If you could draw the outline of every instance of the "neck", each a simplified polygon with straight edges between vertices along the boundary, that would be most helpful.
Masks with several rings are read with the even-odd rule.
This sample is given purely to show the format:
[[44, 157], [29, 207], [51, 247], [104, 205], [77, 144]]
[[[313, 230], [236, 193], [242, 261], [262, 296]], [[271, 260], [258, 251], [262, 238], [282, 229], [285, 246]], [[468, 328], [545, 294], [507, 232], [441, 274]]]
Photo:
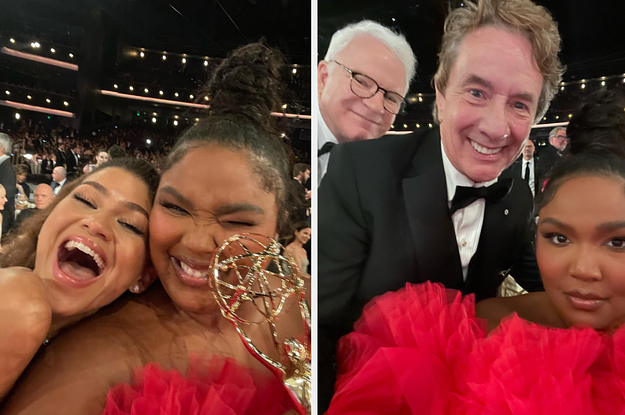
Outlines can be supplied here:
[[77, 322], [87, 317], [96, 313], [99, 310], [97, 309], [78, 314], [76, 315], [66, 316], [55, 314], [53, 314], [50, 328], [46, 337], [47, 340], [49, 340], [56, 336], [60, 330]]
[[527, 161], [529, 161], [534, 157], [529, 157], [523, 156], [523, 159]]

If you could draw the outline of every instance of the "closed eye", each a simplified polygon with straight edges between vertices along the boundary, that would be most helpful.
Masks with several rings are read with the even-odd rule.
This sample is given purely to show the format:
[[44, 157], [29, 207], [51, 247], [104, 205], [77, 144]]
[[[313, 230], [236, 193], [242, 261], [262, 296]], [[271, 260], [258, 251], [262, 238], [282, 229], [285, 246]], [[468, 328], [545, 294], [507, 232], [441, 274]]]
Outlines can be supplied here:
[[179, 206], [178, 205], [167, 202], [162, 202], [161, 200], [160, 205], [169, 211], [174, 214], [183, 215], [187, 215], [190, 213], [189, 212]]
[[119, 220], [121, 221], [118, 221], [119, 224], [130, 230], [136, 234], [143, 237], [145, 234], [142, 230], [135, 226], [130, 223], [123, 221]]
[[96, 209], [97, 207], [95, 204], [85, 197], [81, 195], [77, 194], [74, 194], [73, 196], [75, 200], [77, 200], [80, 202], [93, 209]]

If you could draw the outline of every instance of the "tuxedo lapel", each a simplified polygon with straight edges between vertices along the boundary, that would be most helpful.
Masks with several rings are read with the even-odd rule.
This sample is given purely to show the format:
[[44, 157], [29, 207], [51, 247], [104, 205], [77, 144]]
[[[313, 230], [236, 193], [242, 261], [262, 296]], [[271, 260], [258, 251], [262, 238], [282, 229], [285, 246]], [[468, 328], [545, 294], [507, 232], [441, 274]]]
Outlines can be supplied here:
[[448, 210], [446, 183], [440, 145], [440, 136], [436, 131], [417, 138], [425, 141], [420, 146], [413, 160], [411, 169], [402, 183], [406, 210], [415, 251], [419, 253], [415, 257], [419, 274], [419, 281], [429, 280], [443, 282], [447, 287], [461, 289], [463, 284], [461, 263], [456, 243], [456, 239], [452, 221]]

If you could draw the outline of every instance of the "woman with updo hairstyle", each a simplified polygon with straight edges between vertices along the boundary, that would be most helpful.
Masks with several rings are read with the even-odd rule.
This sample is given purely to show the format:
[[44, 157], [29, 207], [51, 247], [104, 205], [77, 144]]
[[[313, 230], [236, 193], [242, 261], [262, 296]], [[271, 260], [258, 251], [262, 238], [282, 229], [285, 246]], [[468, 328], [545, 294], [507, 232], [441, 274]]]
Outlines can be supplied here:
[[305, 221], [301, 221], [292, 225], [292, 234], [288, 240], [288, 243], [285, 248], [287, 252], [291, 254], [302, 273], [306, 273], [309, 265], [309, 259], [306, 251], [303, 246], [311, 239], [311, 226]]
[[[280, 380], [248, 351], [233, 324], [224, 317], [208, 286], [209, 262], [214, 252], [230, 237], [244, 233], [254, 233], [276, 238], [288, 221], [287, 185], [291, 179], [288, 157], [271, 112], [281, 107], [284, 87], [280, 80], [283, 59], [280, 52], [261, 43], [254, 43], [235, 50], [217, 68], [208, 86], [211, 105], [207, 116], [182, 134], [167, 158], [150, 218], [150, 247], [151, 259], [160, 281], [140, 296], [122, 298], [52, 341], [13, 391], [6, 406], [5, 414], [27, 414], [48, 413], [51, 407], [63, 414], [106, 414], [193, 414], [197, 413], [282, 414], [293, 410], [293, 404]], [[277, 359], [272, 336], [266, 325], [246, 326], [245, 331], [259, 349]], [[301, 336], [303, 324], [299, 311], [294, 310], [278, 323], [279, 336], [292, 337]]]

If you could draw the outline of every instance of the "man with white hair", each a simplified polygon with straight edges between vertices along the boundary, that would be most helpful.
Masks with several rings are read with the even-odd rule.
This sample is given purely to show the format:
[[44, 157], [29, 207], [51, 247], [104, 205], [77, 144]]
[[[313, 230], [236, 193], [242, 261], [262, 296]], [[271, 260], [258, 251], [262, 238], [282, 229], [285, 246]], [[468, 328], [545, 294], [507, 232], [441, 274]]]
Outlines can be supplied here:
[[381, 137], [389, 130], [396, 116], [405, 106], [405, 97], [416, 70], [416, 59], [409, 44], [403, 36], [376, 22], [365, 20], [355, 24], [349, 25], [334, 33], [324, 59], [318, 64], [318, 96], [319, 100], [318, 135], [319, 179], [325, 174], [332, 146], [344, 142], [374, 139]]
[[11, 154], [13, 147], [13, 140], [6, 134], [0, 132], [0, 182], [6, 191], [6, 197], [8, 201], [5, 205], [2, 217], [2, 234], [6, 234], [11, 228], [13, 226], [15, 213], [15, 196], [17, 192], [16, 185], [17, 182], [15, 172], [11, 162]]
[[551, 129], [549, 136], [549, 144], [541, 149], [538, 155], [538, 159], [540, 167], [546, 174], [550, 172], [561, 159], [563, 151], [565, 150], [568, 144], [569, 140], [567, 136], [566, 127], [561, 126]]
[[51, 187], [53, 191], [53, 195], [56, 197], [59, 192], [66, 182], [67, 180], [67, 173], [65, 168], [61, 166], [57, 166], [53, 169], [52, 176], [53, 180], [51, 184]]

